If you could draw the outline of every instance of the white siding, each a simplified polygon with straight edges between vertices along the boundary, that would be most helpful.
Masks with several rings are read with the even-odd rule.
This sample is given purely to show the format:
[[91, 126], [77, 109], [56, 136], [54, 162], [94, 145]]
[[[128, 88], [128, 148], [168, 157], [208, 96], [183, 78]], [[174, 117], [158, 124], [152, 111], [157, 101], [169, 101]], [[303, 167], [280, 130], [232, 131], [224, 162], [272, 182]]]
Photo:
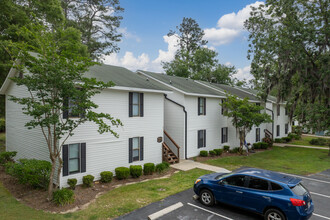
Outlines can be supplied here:
[[[164, 98], [163, 94], [148, 93], [144, 93], [144, 117], [128, 117], [128, 92], [123, 91], [105, 90], [100, 94], [96, 95], [93, 99], [100, 107], [96, 110], [100, 112], [110, 113], [113, 117], [118, 118], [122, 121], [123, 127], [114, 129], [119, 133], [120, 137], [116, 138], [109, 134], [98, 134], [97, 127], [94, 123], [90, 122], [83, 124], [75, 130], [75, 135], [71, 137], [67, 140], [66, 144], [81, 143], [86, 143], [86, 172], [69, 175], [61, 178], [61, 186], [67, 186], [67, 178], [77, 178], [79, 184], [82, 182], [82, 176], [89, 174], [95, 176], [95, 179], [99, 179], [100, 172], [108, 170], [114, 172], [115, 168], [122, 166], [128, 167], [131, 165], [142, 165], [148, 162], [159, 163], [162, 161], [161, 148], [161, 143], [157, 143], [157, 137], [163, 137], [164, 113]], [[129, 153], [128, 144], [129, 138], [144, 136], [144, 161], [129, 163]]]

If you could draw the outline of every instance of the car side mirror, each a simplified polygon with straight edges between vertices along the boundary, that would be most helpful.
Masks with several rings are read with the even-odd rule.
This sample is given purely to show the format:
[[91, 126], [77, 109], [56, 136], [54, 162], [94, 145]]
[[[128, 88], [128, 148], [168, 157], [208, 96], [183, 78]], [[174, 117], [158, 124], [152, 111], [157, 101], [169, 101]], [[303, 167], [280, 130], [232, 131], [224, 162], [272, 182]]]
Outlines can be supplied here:
[[218, 185], [224, 185], [224, 181], [222, 180], [221, 179], [218, 183], [220, 184]]

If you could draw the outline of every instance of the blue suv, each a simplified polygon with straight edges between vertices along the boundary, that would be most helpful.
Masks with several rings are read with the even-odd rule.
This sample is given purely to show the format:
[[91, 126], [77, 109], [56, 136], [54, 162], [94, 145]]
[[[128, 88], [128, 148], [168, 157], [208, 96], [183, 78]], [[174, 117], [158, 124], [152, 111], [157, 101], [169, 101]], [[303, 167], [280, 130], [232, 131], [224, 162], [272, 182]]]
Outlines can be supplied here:
[[195, 181], [194, 190], [202, 204], [207, 206], [211, 206], [218, 201], [243, 208], [263, 215], [265, 220], [301, 220], [310, 218], [314, 210], [314, 205], [310, 193], [301, 183], [301, 179], [275, 172], [253, 168], [248, 168], [228, 173], [215, 173], [202, 176]]

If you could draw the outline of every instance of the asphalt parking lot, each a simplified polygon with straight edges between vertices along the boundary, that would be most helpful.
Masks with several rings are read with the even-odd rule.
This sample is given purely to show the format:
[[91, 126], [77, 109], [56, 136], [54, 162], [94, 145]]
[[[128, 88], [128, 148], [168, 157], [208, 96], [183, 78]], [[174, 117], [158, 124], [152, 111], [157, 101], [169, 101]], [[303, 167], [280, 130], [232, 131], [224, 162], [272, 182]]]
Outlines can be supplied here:
[[[218, 204], [213, 207], [207, 207], [202, 205], [199, 201], [195, 201], [193, 198], [194, 193], [192, 189], [190, 189], [168, 197], [161, 201], [153, 203], [147, 206], [132, 212], [124, 216], [117, 218], [119, 220], [129, 219], [140, 220], [148, 219], [148, 216], [172, 205], [180, 203], [181, 207], [174, 210], [158, 218], [160, 220], [172, 220], [176, 219], [181, 220], [213, 220], [217, 219], [238, 220], [259, 220], [263, 219], [262, 216], [234, 207], [223, 204]], [[313, 199], [315, 208], [313, 216], [309, 219], [316, 220], [330, 220], [330, 170], [317, 174], [306, 177], [304, 176], [298, 176], [303, 180], [302, 182], [309, 190]]]

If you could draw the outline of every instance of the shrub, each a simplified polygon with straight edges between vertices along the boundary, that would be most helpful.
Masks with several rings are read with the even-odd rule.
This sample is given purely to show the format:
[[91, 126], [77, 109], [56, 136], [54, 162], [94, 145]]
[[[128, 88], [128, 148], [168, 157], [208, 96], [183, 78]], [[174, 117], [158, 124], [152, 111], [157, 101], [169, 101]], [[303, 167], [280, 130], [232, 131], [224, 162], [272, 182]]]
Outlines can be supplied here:
[[268, 147], [272, 147], [273, 145], [273, 140], [272, 139], [268, 137], [264, 137], [262, 140], [262, 142], [268, 143]]
[[1, 152], [0, 155], [0, 164], [3, 165], [7, 163], [8, 162], [13, 162], [14, 160], [12, 159], [16, 156], [17, 152], [15, 151], [11, 152]]
[[213, 150], [210, 150], [209, 153], [210, 156], [215, 156], [216, 154], [217, 153]]
[[166, 170], [167, 169], [171, 166], [170, 165], [168, 162], [162, 162], [164, 165]]
[[283, 140], [280, 138], [275, 138], [274, 142], [277, 143], [283, 143]]
[[255, 149], [261, 149], [261, 142], [257, 142], [259, 143], [253, 143], [252, 148]]
[[268, 143], [264, 142], [260, 142], [259, 145], [260, 145], [260, 149], [267, 149], [269, 147]]
[[208, 152], [206, 150], [202, 150], [201, 152], [200, 150], [200, 156], [203, 157], [207, 157], [208, 156]]
[[152, 175], [155, 170], [155, 164], [153, 163], [147, 163], [145, 164], [144, 165], [144, 170], [143, 168], [144, 175]]
[[87, 176], [83, 176], [83, 185], [87, 187], [91, 187], [93, 186], [94, 176], [92, 175], [85, 175]]
[[308, 142], [312, 145], [326, 145], [327, 140], [326, 139], [318, 138], [316, 139], [312, 139]]
[[212, 151], [215, 151], [216, 155], [219, 156], [222, 154], [223, 150], [221, 149], [215, 149]]
[[76, 190], [75, 189], [77, 183], [77, 179], [75, 178], [71, 178], [73, 179], [69, 179], [68, 178], [67, 183], [70, 187], [72, 190]]
[[142, 166], [140, 165], [131, 165], [130, 168], [130, 173], [133, 178], [137, 178], [141, 176], [142, 174]]
[[289, 136], [287, 137], [283, 137], [282, 140], [284, 143], [290, 142], [292, 140]]
[[16, 163], [7, 163], [6, 166], [6, 172], [11, 175], [17, 178], [19, 182], [20, 183], [24, 184], [28, 184], [35, 188], [41, 188], [46, 190], [48, 187], [51, 169], [51, 163], [47, 161], [32, 159], [21, 159]]
[[240, 148], [238, 147], [232, 149], [231, 148], [230, 153], [239, 153]]
[[230, 150], [230, 146], [226, 145], [224, 146], [223, 147], [224, 152], [225, 151], [229, 151]]
[[162, 163], [158, 164], [157, 164], [155, 168], [156, 172], [161, 173], [165, 171], [166, 169], [166, 165]]
[[5, 118], [0, 118], [0, 132], [4, 132], [6, 127]]
[[75, 199], [74, 198], [74, 192], [72, 190], [64, 188], [57, 190], [53, 192], [53, 201], [56, 205], [60, 205], [63, 206], [68, 204], [72, 204], [73, 203]]
[[126, 167], [119, 167], [115, 169], [116, 177], [116, 178], [120, 180], [125, 179], [127, 179], [128, 178], [130, 173], [130, 169]]
[[299, 125], [295, 126], [292, 126], [292, 130], [294, 134], [295, 133], [300, 137], [302, 133], [302, 126], [297, 126]]
[[113, 177], [113, 173], [110, 171], [104, 171], [100, 173], [101, 179], [100, 178], [101, 182], [106, 183], [111, 182]]

